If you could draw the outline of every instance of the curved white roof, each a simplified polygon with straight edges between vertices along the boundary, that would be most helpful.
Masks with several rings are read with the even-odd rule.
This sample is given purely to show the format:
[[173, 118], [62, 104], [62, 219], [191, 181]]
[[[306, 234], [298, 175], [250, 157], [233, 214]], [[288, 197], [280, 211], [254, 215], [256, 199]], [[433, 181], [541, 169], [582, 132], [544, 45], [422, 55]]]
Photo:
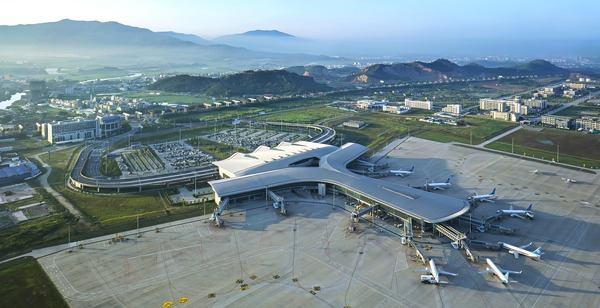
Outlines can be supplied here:
[[[437, 194], [398, 184], [357, 174], [346, 169], [346, 165], [363, 155], [369, 149], [361, 145], [352, 143], [348, 143], [339, 148], [333, 146], [315, 147], [307, 157], [312, 157], [316, 154], [327, 153], [320, 156], [320, 167], [289, 167], [296, 160], [277, 161], [277, 169], [271, 163], [269, 168], [242, 169], [239, 176], [228, 179], [223, 179], [209, 182], [217, 197], [221, 198], [243, 194], [296, 183], [329, 183], [350, 190], [383, 205], [426, 222], [433, 223], [443, 222], [461, 215], [468, 211], [470, 206], [467, 201]], [[259, 169], [269, 169], [253, 173]]]

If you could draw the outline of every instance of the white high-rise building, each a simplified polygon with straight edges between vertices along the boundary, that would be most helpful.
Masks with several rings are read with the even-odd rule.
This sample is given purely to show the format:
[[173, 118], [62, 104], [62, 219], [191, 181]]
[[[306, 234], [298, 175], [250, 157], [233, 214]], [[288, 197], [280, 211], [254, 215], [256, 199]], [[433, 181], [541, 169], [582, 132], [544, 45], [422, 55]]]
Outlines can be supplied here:
[[450, 113], [456, 115], [460, 115], [462, 112], [462, 106], [459, 104], [449, 104], [445, 106], [447, 107], [443, 107], [442, 110], [444, 112]]
[[408, 107], [418, 109], [422, 109], [431, 110], [433, 107], [433, 105], [431, 101], [426, 101], [412, 100], [407, 98], [404, 103], [406, 107]]

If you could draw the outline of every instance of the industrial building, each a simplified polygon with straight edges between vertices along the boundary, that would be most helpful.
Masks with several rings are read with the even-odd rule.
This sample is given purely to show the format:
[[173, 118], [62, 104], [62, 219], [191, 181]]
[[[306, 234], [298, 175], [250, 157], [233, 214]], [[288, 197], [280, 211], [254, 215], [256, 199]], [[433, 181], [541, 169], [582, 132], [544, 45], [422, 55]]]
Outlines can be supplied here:
[[251, 153], [237, 153], [224, 160], [214, 162], [223, 179], [208, 182], [215, 194], [215, 202], [219, 204], [237, 200], [257, 199], [263, 201], [272, 189], [277, 191], [299, 189], [313, 191], [322, 196], [328, 193], [345, 195], [403, 221], [408, 226], [417, 223], [427, 227], [453, 219], [467, 212], [471, 206], [467, 201], [433, 193], [379, 179], [369, 177], [357, 174], [347, 169], [348, 165], [357, 160], [368, 151], [367, 147], [353, 143], [347, 143], [340, 147], [303, 141], [295, 143], [282, 143], [275, 148], [260, 147]]
[[17, 162], [5, 163], [0, 164], [0, 186], [4, 186], [18, 183], [22, 183], [23, 181], [36, 176], [40, 174], [40, 170], [38, 168], [34, 163], [27, 161], [22, 161], [18, 160]]
[[410, 108], [421, 109], [432, 110], [433, 106], [433, 104], [432, 102], [428, 100], [424, 101], [416, 100], [412, 100], [407, 98], [404, 102], [405, 106]]

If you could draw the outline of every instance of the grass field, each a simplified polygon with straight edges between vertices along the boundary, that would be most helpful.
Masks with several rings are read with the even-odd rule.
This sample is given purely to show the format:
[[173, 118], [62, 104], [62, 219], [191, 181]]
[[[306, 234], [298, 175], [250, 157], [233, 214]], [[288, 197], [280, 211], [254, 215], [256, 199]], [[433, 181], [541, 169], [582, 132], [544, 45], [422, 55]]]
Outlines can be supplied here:
[[600, 168], [600, 136], [596, 135], [588, 135], [572, 131], [545, 128], [540, 131], [536, 130], [522, 129], [487, 146], [489, 148], [507, 152], [512, 152], [512, 141], [514, 138], [514, 153], [519, 154], [523, 154], [549, 160], [557, 160], [557, 146], [560, 152], [559, 162], [579, 166], [583, 166], [593, 168]]
[[573, 106], [563, 110], [560, 112], [556, 113], [556, 115], [563, 116], [570, 116], [574, 117], [587, 116], [591, 116], [596, 117], [600, 116], [600, 107], [594, 106]]
[[[457, 142], [469, 144], [472, 133], [473, 144], [477, 144], [515, 126], [513, 122], [495, 121], [487, 118], [471, 117], [465, 117], [466, 126], [452, 126], [431, 124], [417, 121], [416, 117], [404, 116], [374, 112], [360, 112], [344, 118], [328, 121], [324, 124], [329, 125], [335, 128], [338, 134], [338, 142], [356, 142], [368, 146], [372, 151], [376, 151], [391, 141], [409, 133], [413, 136], [440, 142]], [[364, 128], [360, 129], [344, 128], [339, 125], [349, 119], [364, 121], [368, 125]]]
[[0, 300], [0, 307], [53, 307], [69, 307], [52, 282], [39, 264], [34, 258], [28, 257], [24, 257], [6, 263], [0, 264]]
[[320, 122], [324, 120], [328, 120], [345, 115], [350, 115], [354, 114], [351, 112], [332, 107], [316, 107], [314, 108], [310, 108], [299, 110], [293, 110], [295, 111], [277, 113], [256, 117], [256, 120], [263, 121], [299, 123], [308, 123], [312, 124]]
[[65, 181], [65, 176], [67, 172], [69, 166], [74, 162], [75, 156], [76, 151], [82, 147], [80, 146], [73, 146], [60, 150], [56, 151], [46, 152], [39, 157], [53, 168], [52, 172], [48, 178], [48, 183], [51, 185], [64, 185]]

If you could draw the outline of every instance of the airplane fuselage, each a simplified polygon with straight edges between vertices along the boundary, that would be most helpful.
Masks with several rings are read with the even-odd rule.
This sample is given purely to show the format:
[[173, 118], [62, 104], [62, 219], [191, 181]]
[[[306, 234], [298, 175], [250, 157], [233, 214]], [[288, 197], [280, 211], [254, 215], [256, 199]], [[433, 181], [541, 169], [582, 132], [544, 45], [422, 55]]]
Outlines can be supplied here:
[[502, 283], [507, 284], [509, 283], [509, 281], [507, 277], [500, 270], [489, 258], [486, 258], [486, 262], [492, 272], [497, 278], [501, 280]]
[[526, 249], [508, 244], [504, 243], [502, 243], [503, 248], [507, 249], [509, 253], [514, 255], [516, 259], [517, 258], [519, 254], [530, 258], [535, 260], [539, 260], [541, 258], [541, 254], [526, 250]]

